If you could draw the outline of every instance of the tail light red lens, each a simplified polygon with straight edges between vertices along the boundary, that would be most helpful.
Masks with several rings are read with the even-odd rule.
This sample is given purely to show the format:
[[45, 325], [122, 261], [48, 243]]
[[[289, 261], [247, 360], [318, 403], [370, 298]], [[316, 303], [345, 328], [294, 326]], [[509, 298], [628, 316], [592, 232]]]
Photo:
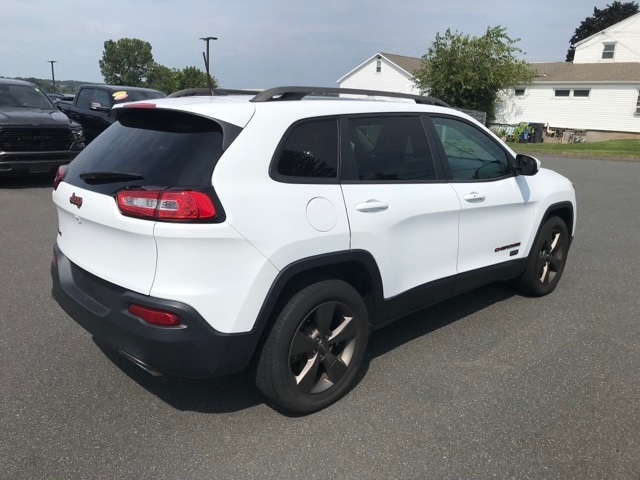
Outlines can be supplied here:
[[62, 165], [57, 170], [53, 185], [53, 189], [56, 190], [59, 184], [63, 181], [68, 169], [68, 165]]
[[140, 318], [146, 322], [151, 324], [168, 327], [172, 327], [179, 326], [181, 323], [180, 318], [175, 313], [151, 308], [135, 304], [130, 304], [128, 308], [128, 312]]
[[140, 218], [162, 220], [193, 220], [212, 219], [216, 214], [216, 210], [210, 198], [203, 192], [187, 190], [181, 191], [151, 190], [122, 190], [117, 193], [117, 203], [120, 210], [124, 215]]

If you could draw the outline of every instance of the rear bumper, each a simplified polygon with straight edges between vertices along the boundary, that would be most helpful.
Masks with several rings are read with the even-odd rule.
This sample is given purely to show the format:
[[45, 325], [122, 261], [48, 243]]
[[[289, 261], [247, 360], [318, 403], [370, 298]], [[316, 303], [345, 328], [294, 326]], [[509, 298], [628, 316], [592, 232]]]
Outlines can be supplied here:
[[[53, 283], [52, 294], [57, 303], [79, 324], [98, 339], [123, 353], [126, 357], [149, 370], [164, 374], [194, 378], [203, 378], [239, 372], [248, 366], [263, 329], [258, 327], [247, 333], [227, 334], [216, 331], [192, 308], [184, 303], [160, 299], [132, 292], [98, 278], [75, 265], [55, 245], [51, 272]], [[132, 303], [173, 312], [180, 317], [182, 324], [178, 327], [161, 327], [149, 324], [128, 312], [128, 306]]]

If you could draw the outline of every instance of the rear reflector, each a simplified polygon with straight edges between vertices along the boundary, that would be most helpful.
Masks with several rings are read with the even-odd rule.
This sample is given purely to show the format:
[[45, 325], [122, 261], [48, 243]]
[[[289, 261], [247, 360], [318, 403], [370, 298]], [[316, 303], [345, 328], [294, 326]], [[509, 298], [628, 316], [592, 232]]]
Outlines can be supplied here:
[[181, 324], [180, 318], [174, 313], [150, 308], [135, 304], [130, 304], [128, 308], [128, 312], [140, 318], [146, 322], [151, 324], [170, 327], [177, 326]]
[[124, 215], [146, 219], [169, 220], [196, 220], [212, 218], [217, 213], [210, 198], [204, 193], [196, 191], [136, 190], [122, 190], [117, 193], [117, 203], [120, 210]]

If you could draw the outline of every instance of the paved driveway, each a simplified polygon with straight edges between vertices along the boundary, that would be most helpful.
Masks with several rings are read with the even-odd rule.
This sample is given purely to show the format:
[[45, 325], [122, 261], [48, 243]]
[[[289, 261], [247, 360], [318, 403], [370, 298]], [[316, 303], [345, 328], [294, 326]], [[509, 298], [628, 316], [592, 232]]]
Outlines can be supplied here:
[[543, 158], [544, 164], [570, 177], [578, 187], [578, 230], [564, 277], [555, 293], [539, 300], [516, 295], [505, 285], [492, 285], [421, 312], [373, 334], [365, 375], [351, 393], [334, 406], [308, 417], [285, 417], [264, 404], [247, 375], [203, 381], [152, 378], [112, 353], [104, 351], [50, 299], [49, 261], [56, 232], [56, 216], [50, 201], [50, 181], [0, 182], [0, 479], [179, 479], [302, 478], [306, 479], [459, 478], [602, 478], [640, 479], [640, 258], [640, 163], [571, 159]]

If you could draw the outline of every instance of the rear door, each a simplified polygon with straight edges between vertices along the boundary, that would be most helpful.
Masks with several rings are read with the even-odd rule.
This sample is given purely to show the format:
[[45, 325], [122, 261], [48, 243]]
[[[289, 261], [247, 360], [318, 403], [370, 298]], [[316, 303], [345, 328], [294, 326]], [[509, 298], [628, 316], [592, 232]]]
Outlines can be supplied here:
[[[455, 275], [458, 249], [458, 226], [460, 203], [455, 192], [443, 178], [442, 171], [436, 163], [419, 116], [415, 115], [395, 114], [351, 117], [344, 119], [342, 128], [343, 148], [342, 152], [343, 170], [342, 188], [351, 228], [351, 249], [368, 251], [374, 257], [382, 277], [384, 299], [388, 299], [438, 280], [449, 278]], [[450, 284], [445, 282], [444, 287], [435, 292], [435, 296], [444, 296], [450, 292]]]

